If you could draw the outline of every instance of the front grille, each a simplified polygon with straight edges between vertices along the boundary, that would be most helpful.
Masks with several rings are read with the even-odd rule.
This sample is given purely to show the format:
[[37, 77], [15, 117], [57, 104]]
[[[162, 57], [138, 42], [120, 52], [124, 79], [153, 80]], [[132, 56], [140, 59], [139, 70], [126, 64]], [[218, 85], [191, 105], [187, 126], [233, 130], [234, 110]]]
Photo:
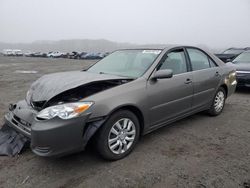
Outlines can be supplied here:
[[15, 115], [13, 115], [12, 122], [13, 123], [20, 128], [26, 132], [30, 134], [31, 132], [31, 124], [27, 122], [24, 120], [23, 120]]
[[31, 105], [33, 109], [34, 108], [36, 110], [40, 111], [43, 107], [45, 105], [46, 101], [31, 101]]

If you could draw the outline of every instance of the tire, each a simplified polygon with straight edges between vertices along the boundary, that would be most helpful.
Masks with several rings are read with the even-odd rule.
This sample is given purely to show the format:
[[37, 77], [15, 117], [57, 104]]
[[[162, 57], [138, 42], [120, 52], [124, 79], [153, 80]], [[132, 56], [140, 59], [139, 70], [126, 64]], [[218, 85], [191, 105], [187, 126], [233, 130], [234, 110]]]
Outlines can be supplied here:
[[121, 159], [128, 155], [134, 148], [136, 144], [138, 141], [140, 133], [140, 125], [138, 119], [135, 114], [130, 111], [126, 110], [120, 110], [111, 115], [109, 118], [103, 125], [98, 132], [96, 136], [96, 146], [97, 150], [101, 157], [107, 160], [112, 160], [112, 161]]
[[224, 88], [220, 87], [217, 91], [214, 98], [211, 106], [209, 110], [208, 111], [209, 115], [213, 116], [217, 116], [217, 115], [221, 114], [222, 110], [223, 111], [225, 104], [226, 97], [226, 93]]

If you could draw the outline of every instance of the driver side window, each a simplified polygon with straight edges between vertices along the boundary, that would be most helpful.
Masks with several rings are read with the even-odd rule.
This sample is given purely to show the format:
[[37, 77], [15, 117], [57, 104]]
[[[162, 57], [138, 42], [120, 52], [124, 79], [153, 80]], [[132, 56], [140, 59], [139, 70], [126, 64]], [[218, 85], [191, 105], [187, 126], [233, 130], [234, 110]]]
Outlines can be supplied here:
[[179, 50], [175, 50], [168, 53], [166, 58], [159, 68], [158, 69], [158, 70], [171, 69], [173, 71], [173, 75], [179, 74], [187, 72], [187, 66], [185, 56], [184, 50], [182, 49], [177, 49]]

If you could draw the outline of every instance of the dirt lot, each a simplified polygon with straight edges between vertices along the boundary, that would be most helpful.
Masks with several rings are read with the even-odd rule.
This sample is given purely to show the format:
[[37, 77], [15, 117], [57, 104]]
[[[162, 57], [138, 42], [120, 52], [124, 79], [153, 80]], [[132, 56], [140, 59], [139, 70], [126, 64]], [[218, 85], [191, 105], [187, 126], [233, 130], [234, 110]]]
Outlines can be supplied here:
[[[24, 151], [21, 155], [13, 158], [7, 157], [0, 157], [0, 187], [119, 187], [198, 187], [202, 188], [207, 187], [230, 188], [250, 186], [250, 90], [241, 90], [228, 99], [223, 113], [217, 117], [210, 117], [203, 113], [195, 115], [173, 124], [174, 126], [162, 128], [142, 138], [132, 154], [122, 160], [114, 162], [108, 162], [103, 160], [97, 156], [93, 149], [89, 147], [86, 151], [66, 157], [58, 159], [52, 159], [42, 158], [35, 155], [29, 150]], [[44, 74], [54, 72], [72, 70], [79, 70], [91, 64], [91, 61], [58, 59], [0, 57], [0, 113], [1, 119], [6, 112], [9, 103], [17, 101], [24, 98], [27, 90], [32, 82]], [[20, 71], [39, 71], [31, 74], [20, 73]]]

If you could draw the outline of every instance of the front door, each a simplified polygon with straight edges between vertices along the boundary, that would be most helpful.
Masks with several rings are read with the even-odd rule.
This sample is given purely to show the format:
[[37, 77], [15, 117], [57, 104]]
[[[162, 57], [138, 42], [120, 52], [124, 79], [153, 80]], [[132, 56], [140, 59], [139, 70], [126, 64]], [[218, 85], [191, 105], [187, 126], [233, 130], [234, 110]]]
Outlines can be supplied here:
[[173, 72], [173, 77], [165, 79], [149, 80], [147, 84], [148, 101], [150, 109], [149, 111], [151, 123], [152, 126], [156, 126], [164, 123], [171, 119], [186, 113], [192, 108], [193, 87], [192, 80], [192, 72], [188, 72], [188, 68], [187, 64], [186, 57], [184, 50], [182, 48], [168, 52], [162, 62], [157, 69], [158, 70], [167, 69], [171, 69]]

